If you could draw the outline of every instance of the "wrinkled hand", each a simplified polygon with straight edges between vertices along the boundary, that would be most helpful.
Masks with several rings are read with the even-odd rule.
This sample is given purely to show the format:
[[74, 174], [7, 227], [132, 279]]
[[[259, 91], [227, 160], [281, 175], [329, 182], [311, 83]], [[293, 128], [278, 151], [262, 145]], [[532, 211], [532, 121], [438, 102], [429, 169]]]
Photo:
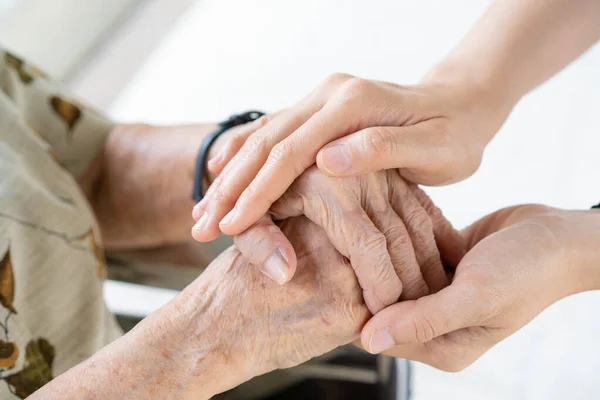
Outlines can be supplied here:
[[[369, 321], [363, 330], [361, 338], [363, 347], [374, 353], [386, 350], [386, 354], [417, 360], [447, 371], [460, 370], [471, 364], [494, 345], [521, 328], [552, 303], [571, 294], [597, 287], [598, 282], [587, 279], [585, 271], [596, 257], [591, 257], [590, 251], [598, 253], [596, 241], [599, 233], [599, 213], [556, 210], [541, 206], [518, 206], [497, 212], [479, 221], [464, 231], [468, 251], [458, 265], [452, 284], [438, 293], [412, 301], [401, 302], [383, 310]], [[597, 262], [593, 266], [597, 271]]]
[[[361, 285], [365, 301], [371, 312], [375, 313], [400, 299], [415, 299], [440, 290], [449, 284], [436, 243], [436, 236], [445, 238], [444, 243], [450, 242], [457, 234], [426, 195], [415, 185], [406, 183], [395, 169], [354, 177], [334, 178], [323, 175], [316, 167], [312, 167], [299, 177], [285, 194], [271, 206], [270, 214], [277, 220], [303, 215], [324, 229], [329, 239], [340, 253], [349, 259]], [[265, 216], [244, 233], [234, 238], [236, 245], [250, 263], [259, 267], [269, 276], [281, 284], [289, 281], [295, 272], [294, 249], [286, 238], [269, 217]]]
[[459, 83], [438, 83], [432, 77], [419, 86], [401, 86], [384, 82], [367, 80], [343, 74], [335, 74], [328, 78], [299, 103], [273, 117], [265, 118], [255, 124], [253, 133], [235, 155], [230, 151], [219, 158], [214, 167], [218, 169], [228, 164], [198, 206], [200, 214], [206, 213], [203, 229], [195, 235], [199, 241], [213, 240], [221, 231], [230, 235], [238, 234], [256, 222], [301, 174], [315, 162], [324, 173], [337, 176], [357, 175], [389, 168], [399, 168], [401, 176], [412, 182], [430, 185], [448, 184], [468, 177], [478, 168], [484, 148], [505, 120], [510, 108], [491, 101], [483, 90]]
[[[216, 352], [231, 355], [232, 363], [242, 363], [242, 370], [254, 376], [279, 368], [291, 367], [356, 339], [369, 314], [363, 301], [361, 291], [348, 261], [333, 248], [322, 229], [302, 217], [289, 219], [281, 223], [281, 229], [290, 239], [297, 250], [299, 267], [294, 279], [285, 286], [280, 286], [263, 276], [257, 269], [251, 268], [235, 249], [230, 249], [217, 259], [203, 274], [200, 279], [210, 283], [209, 288], [194, 291], [203, 293], [203, 298], [211, 299], [209, 309], [218, 316], [217, 325], [209, 328], [220, 345]], [[232, 258], [233, 262], [223, 261]]]

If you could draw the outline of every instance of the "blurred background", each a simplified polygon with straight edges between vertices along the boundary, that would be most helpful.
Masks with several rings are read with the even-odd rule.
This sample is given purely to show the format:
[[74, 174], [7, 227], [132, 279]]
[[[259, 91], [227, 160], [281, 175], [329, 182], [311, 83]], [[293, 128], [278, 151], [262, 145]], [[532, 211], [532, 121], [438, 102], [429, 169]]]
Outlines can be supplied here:
[[[64, 81], [76, 94], [102, 109], [117, 121], [169, 124], [221, 120], [235, 112], [252, 108], [273, 111], [294, 104], [328, 74], [338, 71], [404, 84], [416, 83], [425, 72], [456, 44], [492, 1], [488, 0], [305, 0], [301, 1], [255, 0], [0, 0], [0, 42]], [[481, 169], [466, 182], [427, 191], [457, 228], [499, 208], [520, 203], [542, 203], [565, 208], [587, 208], [600, 201], [600, 130], [597, 120], [600, 108], [600, 48], [598, 44], [568, 68], [522, 100], [487, 151]], [[444, 398], [457, 399], [531, 399], [598, 398], [600, 361], [600, 293], [592, 292], [571, 297], [551, 307], [525, 328], [500, 344], [463, 372], [449, 374], [415, 363], [413, 371], [413, 399], [420, 400]], [[141, 289], [108, 281], [106, 295], [110, 308], [142, 315], [159, 306], [175, 293], [169, 290]], [[207, 248], [213, 255], [223, 243]]]

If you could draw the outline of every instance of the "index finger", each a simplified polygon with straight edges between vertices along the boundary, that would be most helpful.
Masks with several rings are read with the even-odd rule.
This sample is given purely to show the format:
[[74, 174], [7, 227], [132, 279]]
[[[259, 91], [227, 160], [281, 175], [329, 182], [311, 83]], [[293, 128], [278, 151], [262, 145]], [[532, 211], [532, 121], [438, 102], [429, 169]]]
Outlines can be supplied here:
[[[280, 114], [264, 127], [260, 129], [244, 143], [241, 149], [226, 166], [224, 170], [210, 186], [205, 197], [197, 206], [195, 212], [199, 222], [194, 226], [192, 236], [198, 241], [205, 242], [215, 239], [221, 233], [218, 224], [227, 213], [231, 211], [240, 195], [256, 175], [267, 158], [270, 150], [273, 146], [300, 126], [315, 112], [314, 107], [311, 103], [305, 102], [284, 113]], [[246, 228], [259, 219], [268, 211], [268, 207], [262, 214], [258, 215]]]
[[347, 133], [347, 127], [351, 122], [347, 119], [346, 108], [335, 103], [327, 103], [321, 110], [316, 113], [293, 133], [273, 147], [266, 161], [250, 184], [243, 192], [237, 201], [234, 208], [219, 224], [222, 232], [232, 235], [241, 233], [268, 211], [271, 206], [305, 170], [315, 163], [317, 153], [323, 145]]

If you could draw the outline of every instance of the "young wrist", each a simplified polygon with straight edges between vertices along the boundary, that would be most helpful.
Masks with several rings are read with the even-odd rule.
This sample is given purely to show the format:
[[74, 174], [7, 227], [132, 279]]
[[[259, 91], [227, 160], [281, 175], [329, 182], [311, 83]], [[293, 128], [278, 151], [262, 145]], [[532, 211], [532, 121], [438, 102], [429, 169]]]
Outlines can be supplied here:
[[[454, 61], [446, 61], [436, 66], [423, 77], [420, 84], [431, 86], [439, 86], [450, 88], [457, 93], [458, 100], [464, 109], [479, 110], [481, 117], [489, 120], [500, 128], [520, 98], [520, 96], [510, 92], [500, 76], [491, 72], [473, 71], [471, 67]], [[489, 136], [488, 141], [493, 138]]]
[[566, 226], [562, 230], [570, 262], [569, 267], [572, 273], [574, 282], [575, 292], [581, 292], [600, 289], [600, 211], [594, 210], [586, 210], [584, 211], [563, 211]]

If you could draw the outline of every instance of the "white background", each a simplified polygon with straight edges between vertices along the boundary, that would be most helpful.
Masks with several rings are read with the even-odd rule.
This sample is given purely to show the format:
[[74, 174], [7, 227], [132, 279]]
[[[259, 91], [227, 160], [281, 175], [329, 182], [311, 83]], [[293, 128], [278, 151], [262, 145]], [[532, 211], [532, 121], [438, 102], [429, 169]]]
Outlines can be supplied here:
[[[329, 73], [339, 71], [401, 83], [414, 83], [455, 44], [487, 6], [489, 1], [463, 0], [446, 1], [354, 0], [255, 1], [205, 0], [197, 2], [159, 46], [109, 111], [114, 117], [128, 121], [141, 120], [164, 123], [221, 119], [233, 112], [253, 108], [276, 110], [297, 101]], [[428, 191], [456, 226], [464, 226], [487, 213], [508, 205], [533, 202], [571, 208], [586, 208], [600, 200], [600, 166], [597, 161], [600, 150], [600, 131], [596, 119], [600, 111], [600, 48], [596, 47], [544, 86], [522, 100], [486, 153], [482, 167], [476, 175], [464, 183]], [[464, 372], [449, 375], [418, 364], [415, 375], [415, 399], [588, 399], [600, 397], [600, 294], [591, 293], [573, 297], [555, 305], [522, 331], [505, 341]]]
[[[253, 108], [275, 110], [293, 104], [330, 73], [338, 71], [405, 84], [414, 83], [461, 38], [491, 1], [476, 0], [286, 0], [196, 0], [164, 39], [154, 44], [154, 50], [107, 110], [117, 120], [171, 123], [220, 120], [235, 112]], [[522, 100], [487, 151], [481, 169], [468, 181], [448, 187], [427, 190], [456, 226], [461, 227], [501, 207], [522, 203], [540, 203], [569, 208], [586, 208], [600, 200], [600, 166], [597, 160], [600, 150], [600, 129], [596, 121], [600, 108], [600, 48], [596, 46], [555, 78]], [[492, 350], [464, 372], [449, 375], [418, 364], [415, 373], [415, 399], [530, 399], [535, 400], [600, 398], [600, 294], [594, 292], [572, 297], [553, 306], [527, 327]], [[120, 303], [126, 296], [114, 290], [108, 296], [112, 304]], [[101, 79], [118, 79], [118, 68], [113, 71]]]

